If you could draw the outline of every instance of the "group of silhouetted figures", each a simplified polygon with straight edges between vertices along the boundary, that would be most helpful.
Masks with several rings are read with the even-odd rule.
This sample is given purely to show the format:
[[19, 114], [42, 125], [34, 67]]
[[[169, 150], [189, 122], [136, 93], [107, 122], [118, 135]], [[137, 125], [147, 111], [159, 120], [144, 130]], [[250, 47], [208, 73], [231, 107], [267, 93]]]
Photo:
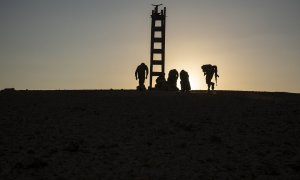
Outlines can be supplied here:
[[[183, 92], [188, 92], [192, 89], [191, 88], [189, 80], [189, 74], [185, 70], [181, 70], [179, 74], [176, 69], [173, 69], [169, 71], [169, 72], [167, 80], [165, 78], [165, 74], [163, 73], [159, 76], [157, 77], [155, 87], [154, 89], [158, 90], [169, 91], [180, 91], [177, 87], [177, 81], [179, 76], [180, 80], [181, 90]], [[216, 65], [206, 64], [201, 67], [203, 72], [204, 72], [204, 76], [206, 76], [206, 83], [208, 87], [208, 91], [214, 90], [216, 84], [212, 82], [213, 76], [215, 76], [215, 80], [217, 83], [217, 78], [219, 77], [217, 67]], [[135, 78], [139, 80], [139, 85], [137, 86], [137, 90], [142, 91], [146, 90], [144, 83], [148, 76], [148, 70], [149, 72], [147, 65], [143, 63], [141, 63], [137, 68], [135, 72]]]

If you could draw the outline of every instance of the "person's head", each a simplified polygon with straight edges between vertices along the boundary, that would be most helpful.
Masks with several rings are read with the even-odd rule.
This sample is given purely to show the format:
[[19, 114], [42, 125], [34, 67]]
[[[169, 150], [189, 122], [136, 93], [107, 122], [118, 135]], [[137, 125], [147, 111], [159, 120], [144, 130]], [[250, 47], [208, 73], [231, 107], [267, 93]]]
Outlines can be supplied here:
[[145, 63], [141, 63], [142, 66], [145, 66]]

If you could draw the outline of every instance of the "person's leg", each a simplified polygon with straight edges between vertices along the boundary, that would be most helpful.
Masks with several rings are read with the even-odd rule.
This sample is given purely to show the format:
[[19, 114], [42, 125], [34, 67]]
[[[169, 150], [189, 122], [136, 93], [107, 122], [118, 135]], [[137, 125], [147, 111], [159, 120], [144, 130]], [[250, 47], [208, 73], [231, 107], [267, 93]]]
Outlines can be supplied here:
[[211, 82], [207, 82], [208, 90], [209, 92], [210, 90]]
[[209, 74], [206, 76], [206, 82], [208, 86], [208, 91], [210, 91], [210, 87], [212, 86], [212, 91], [214, 88], [214, 83], [211, 82], [213, 75]]
[[140, 80], [142, 81], [141, 82], [140, 86], [142, 91], [146, 90], [146, 88], [144, 84], [145, 82], [145, 78], [144, 78]]
[[140, 87], [144, 86], [145, 79], [144, 78], [140, 78], [139, 81], [139, 86], [142, 86]]
[[206, 83], [208, 87], [208, 91], [210, 91], [210, 86], [211, 84], [209, 76], [207, 74], [206, 79]]

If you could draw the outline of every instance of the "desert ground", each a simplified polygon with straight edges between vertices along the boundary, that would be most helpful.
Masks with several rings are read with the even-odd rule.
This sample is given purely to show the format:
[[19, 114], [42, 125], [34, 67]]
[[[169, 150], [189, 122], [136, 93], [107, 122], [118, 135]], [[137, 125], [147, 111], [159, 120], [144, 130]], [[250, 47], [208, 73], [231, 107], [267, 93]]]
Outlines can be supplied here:
[[99, 179], [128, 179], [139, 180], [164, 179], [300, 179], [300, 94], [267, 92], [227, 91], [217, 91], [213, 94], [209, 94], [204, 91], [193, 91], [189, 93], [146, 91], [142, 92], [127, 90], [29, 91], [0, 92], [0, 180], [28, 179], [51, 180], [82, 179], [86, 180]]

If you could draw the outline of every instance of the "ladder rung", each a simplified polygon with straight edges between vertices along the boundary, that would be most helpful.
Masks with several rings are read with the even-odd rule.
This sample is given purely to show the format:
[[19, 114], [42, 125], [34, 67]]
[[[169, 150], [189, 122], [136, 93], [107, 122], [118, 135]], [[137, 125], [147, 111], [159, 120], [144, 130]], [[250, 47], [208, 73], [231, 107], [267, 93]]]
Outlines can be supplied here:
[[154, 38], [154, 40], [152, 41], [157, 42], [162, 42], [164, 40], [161, 38]]
[[152, 53], [153, 52], [154, 53], [158, 53], [159, 54], [163, 52], [163, 50], [161, 49], [153, 49]]
[[154, 31], [163, 31], [163, 28], [161, 27], [154, 27]]
[[152, 15], [152, 19], [155, 20], [164, 20], [164, 16], [162, 15]]
[[152, 72], [152, 76], [160, 76], [162, 73], [163, 72]]
[[163, 63], [163, 61], [159, 60], [153, 60], [152, 63], [154, 65], [162, 65]]

